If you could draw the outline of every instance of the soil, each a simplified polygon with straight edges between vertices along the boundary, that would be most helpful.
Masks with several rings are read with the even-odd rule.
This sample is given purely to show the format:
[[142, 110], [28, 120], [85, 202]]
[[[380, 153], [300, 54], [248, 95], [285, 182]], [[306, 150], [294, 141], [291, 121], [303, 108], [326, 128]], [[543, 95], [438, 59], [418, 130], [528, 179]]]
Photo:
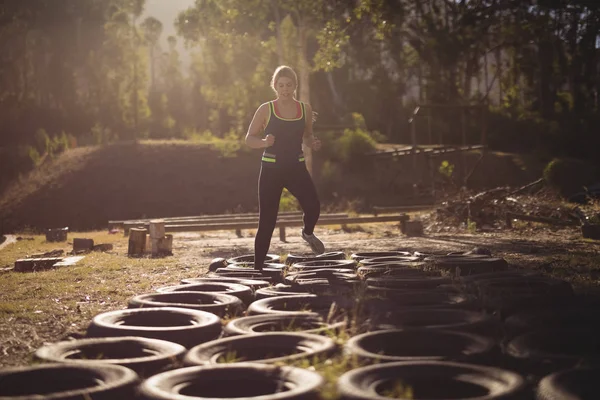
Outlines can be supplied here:
[[[600, 285], [600, 269], [597, 262], [600, 252], [600, 241], [582, 240], [579, 228], [552, 229], [538, 224], [525, 224], [514, 229], [494, 232], [469, 232], [456, 228], [447, 228], [446, 232], [428, 233], [421, 237], [407, 237], [401, 233], [398, 224], [392, 223], [342, 226], [317, 226], [315, 234], [323, 240], [328, 251], [344, 251], [348, 256], [355, 252], [397, 250], [432, 252], [467, 251], [476, 247], [486, 247], [496, 256], [505, 258], [513, 267], [531, 268], [570, 281], [579, 293], [597, 293]], [[240, 238], [232, 231], [222, 231], [178, 233], [174, 235], [173, 256], [178, 266], [184, 266], [189, 278], [207, 274], [210, 261], [217, 256], [226, 258], [253, 253], [254, 230], [243, 230]], [[43, 344], [83, 335], [89, 323], [87, 318], [68, 325], [54, 317], [42, 323], [30, 324], [16, 321], [0, 326], [0, 342], [5, 346], [0, 366], [23, 365], [29, 363], [32, 352]], [[275, 234], [269, 252], [273, 254], [300, 254], [309, 252], [309, 248], [301, 238], [299, 231], [288, 228], [285, 242], [281, 242]], [[126, 238], [116, 244], [113, 251], [118, 254], [125, 254], [127, 250]], [[106, 303], [99, 312], [123, 308], [125, 304]], [[428, 225], [428, 213], [422, 213], [411, 218], [422, 218]]]

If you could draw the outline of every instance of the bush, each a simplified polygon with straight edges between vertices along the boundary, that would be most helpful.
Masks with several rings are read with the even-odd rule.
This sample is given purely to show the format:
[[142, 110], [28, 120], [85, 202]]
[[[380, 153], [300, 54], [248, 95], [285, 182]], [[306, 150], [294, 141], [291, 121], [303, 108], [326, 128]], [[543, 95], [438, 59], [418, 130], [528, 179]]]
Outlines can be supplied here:
[[371, 137], [367, 131], [358, 128], [356, 129], [346, 129], [341, 137], [337, 139], [334, 150], [336, 151], [338, 157], [341, 162], [347, 164], [353, 161], [357, 158], [376, 149], [376, 141]]
[[44, 129], [38, 129], [35, 133], [34, 137], [35, 141], [35, 149], [37, 150], [38, 156], [46, 153], [50, 148], [51, 144], [51, 140], [47, 133]]
[[546, 165], [543, 172], [544, 179], [548, 185], [558, 190], [564, 196], [568, 196], [576, 192], [583, 191], [585, 186], [589, 185], [597, 181], [600, 177], [597, 166], [589, 162], [573, 159], [559, 158], [555, 158]]

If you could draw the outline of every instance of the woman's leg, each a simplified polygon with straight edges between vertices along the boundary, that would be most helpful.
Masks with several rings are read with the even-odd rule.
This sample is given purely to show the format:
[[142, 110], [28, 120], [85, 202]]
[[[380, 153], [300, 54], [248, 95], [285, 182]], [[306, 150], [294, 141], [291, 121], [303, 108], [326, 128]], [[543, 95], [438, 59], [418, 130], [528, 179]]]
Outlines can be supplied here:
[[288, 190], [299, 202], [304, 214], [303, 218], [304, 224], [303, 232], [307, 235], [312, 235], [315, 226], [320, 216], [320, 202], [313, 182], [311, 177], [303, 163], [299, 163], [297, 167], [290, 168], [285, 178], [285, 186]]
[[259, 224], [255, 239], [254, 269], [262, 269], [263, 264], [269, 249], [272, 236], [276, 223], [280, 199], [283, 189], [283, 184], [280, 171], [276, 168], [261, 168], [259, 179], [258, 191], [259, 203]]

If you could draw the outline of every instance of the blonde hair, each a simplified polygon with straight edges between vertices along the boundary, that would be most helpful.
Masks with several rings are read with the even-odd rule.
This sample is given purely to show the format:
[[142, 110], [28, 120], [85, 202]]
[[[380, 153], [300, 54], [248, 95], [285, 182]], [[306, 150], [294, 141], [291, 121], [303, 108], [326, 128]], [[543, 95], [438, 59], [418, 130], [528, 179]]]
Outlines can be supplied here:
[[291, 79], [294, 83], [297, 88], [298, 82], [297, 76], [294, 70], [290, 67], [285, 65], [280, 65], [282, 66], [277, 67], [272, 77], [270, 85], [272, 89], [276, 92], [276, 88], [275, 87], [276, 83], [279, 78], [284, 77]]

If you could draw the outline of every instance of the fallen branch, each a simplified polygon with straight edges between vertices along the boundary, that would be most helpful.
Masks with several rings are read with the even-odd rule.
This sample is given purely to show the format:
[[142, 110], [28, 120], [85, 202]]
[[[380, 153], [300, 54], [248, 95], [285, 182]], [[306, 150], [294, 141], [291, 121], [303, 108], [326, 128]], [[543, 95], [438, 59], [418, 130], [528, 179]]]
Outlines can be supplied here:
[[509, 195], [513, 195], [521, 192], [531, 187], [543, 182], [543, 180], [545, 179], [541, 178], [537, 180], [519, 188], [509, 193]]
[[579, 225], [579, 221], [572, 221], [562, 220], [554, 218], [534, 216], [530, 215], [507, 212], [506, 215], [506, 225], [508, 228], [512, 228], [512, 220], [515, 219], [536, 222], [545, 223], [553, 225], [562, 226], [574, 226]]

